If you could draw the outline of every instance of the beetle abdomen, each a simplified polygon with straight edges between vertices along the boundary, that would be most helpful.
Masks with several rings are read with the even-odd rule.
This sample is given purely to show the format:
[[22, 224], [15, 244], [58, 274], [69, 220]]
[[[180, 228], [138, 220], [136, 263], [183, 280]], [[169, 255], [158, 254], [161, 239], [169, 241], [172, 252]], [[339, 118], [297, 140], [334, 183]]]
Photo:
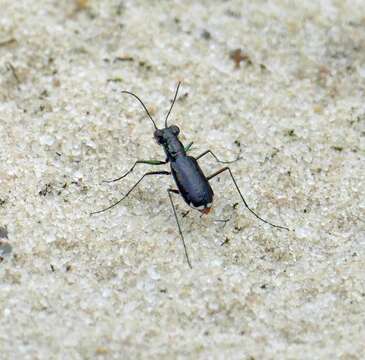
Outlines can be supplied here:
[[171, 171], [177, 186], [183, 198], [188, 205], [201, 211], [207, 214], [207, 209], [210, 209], [213, 199], [214, 193], [209, 183], [197, 162], [193, 157], [187, 156], [183, 156], [171, 161]]

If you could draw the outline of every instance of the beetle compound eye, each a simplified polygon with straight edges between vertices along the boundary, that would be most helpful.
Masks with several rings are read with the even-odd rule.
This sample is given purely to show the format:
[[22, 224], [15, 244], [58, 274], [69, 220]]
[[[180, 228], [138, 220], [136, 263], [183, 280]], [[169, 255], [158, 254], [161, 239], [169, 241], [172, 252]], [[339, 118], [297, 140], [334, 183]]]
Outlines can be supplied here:
[[157, 129], [156, 131], [155, 129], [154, 136], [154, 137], [158, 144], [161, 144], [163, 139], [163, 131], [159, 129]]
[[180, 130], [178, 126], [174, 125], [173, 125], [169, 127], [171, 128], [170, 129], [175, 136], [177, 136], [180, 132]]

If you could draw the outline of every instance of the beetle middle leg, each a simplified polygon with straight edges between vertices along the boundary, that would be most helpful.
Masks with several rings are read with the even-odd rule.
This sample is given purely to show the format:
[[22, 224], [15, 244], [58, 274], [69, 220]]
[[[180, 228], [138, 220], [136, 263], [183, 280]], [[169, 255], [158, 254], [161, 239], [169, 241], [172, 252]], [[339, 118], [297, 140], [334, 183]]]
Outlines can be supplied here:
[[229, 167], [224, 167], [206, 178], [209, 181], [213, 178], [222, 173], [225, 171], [228, 171], [235, 186], [246, 208], [257, 218], [265, 223], [266, 223], [274, 227], [286, 230], [291, 230], [289, 228], [282, 226], [276, 225], [266, 220], [265, 220], [258, 215], [250, 208], [245, 200], [231, 171]]
[[167, 163], [167, 161], [153, 160], [137, 160], [134, 164], [128, 171], [118, 178], [109, 180], [105, 180], [102, 182], [106, 183], [110, 183], [118, 181], [124, 178], [133, 171], [136, 165], [139, 164], [159, 165], [163, 165]]
[[241, 159], [240, 153], [235, 160], [229, 161], [223, 161], [218, 158], [211, 150], [207, 150], [195, 158], [197, 160], [210, 153], [214, 158], [217, 162], [225, 164], [228, 164], [233, 163]]
[[129, 195], [139, 184], [146, 176], [155, 175], [171, 175], [171, 173], [167, 171], [155, 171], [151, 172], [148, 172], [143, 175], [130, 189], [122, 198], [113, 204], [106, 208], [95, 212], [90, 213], [90, 215], [96, 214], [99, 213], [106, 211], [114, 207], [124, 200], [124, 199], [128, 197]]
[[179, 194], [179, 191], [174, 189], [167, 189], [170, 201], [173, 211], [178, 228], [179, 232], [182, 242], [185, 254], [186, 259], [188, 264], [191, 269], [192, 267], [187, 250], [187, 249], [182, 231], [180, 225], [177, 214], [176, 210], [172, 197], [171, 193]]

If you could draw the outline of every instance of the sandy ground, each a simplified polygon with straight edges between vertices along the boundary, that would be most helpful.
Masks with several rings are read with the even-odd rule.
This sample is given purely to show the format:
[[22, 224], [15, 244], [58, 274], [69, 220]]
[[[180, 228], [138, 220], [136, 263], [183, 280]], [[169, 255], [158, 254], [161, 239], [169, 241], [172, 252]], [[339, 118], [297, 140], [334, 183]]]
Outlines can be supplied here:
[[[365, 25], [364, 1], [141, 1], [72, 1], [0, 0], [0, 359], [174, 359], [362, 359], [365, 348], [365, 241], [364, 221]], [[170, 120], [181, 127], [181, 140], [186, 144], [194, 140], [192, 155], [211, 149], [223, 160], [232, 160], [240, 153], [243, 158], [230, 166], [249, 205], [264, 218], [295, 230], [289, 232], [273, 228], [257, 220], [242, 204], [227, 173], [212, 181], [215, 197], [214, 211], [206, 218], [190, 210], [180, 198], [175, 201], [194, 269], [188, 269], [166, 191], [173, 183], [172, 177], [147, 178], [129, 198], [111, 211], [92, 217], [88, 214], [118, 200], [150, 166], [142, 165], [120, 183], [102, 184], [102, 180], [119, 176], [138, 159], [164, 159], [163, 152], [152, 139], [153, 126], [137, 102], [119, 91], [128, 89], [140, 95], [161, 127], [178, 81], [182, 80], [182, 88]], [[222, 167], [209, 155], [199, 161], [207, 175]], [[225, 225], [214, 220], [231, 218]]]

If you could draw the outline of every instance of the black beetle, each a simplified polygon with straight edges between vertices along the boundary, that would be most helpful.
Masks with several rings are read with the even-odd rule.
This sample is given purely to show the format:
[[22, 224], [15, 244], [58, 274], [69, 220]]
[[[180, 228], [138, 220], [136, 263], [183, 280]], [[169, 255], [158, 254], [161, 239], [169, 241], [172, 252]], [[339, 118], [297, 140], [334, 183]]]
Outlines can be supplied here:
[[155, 175], [172, 175], [176, 183], [177, 189], [168, 189], [168, 194], [182, 241], [186, 257], [189, 267], [192, 267], [188, 254], [183, 234], [179, 222], [172, 196], [173, 193], [181, 195], [188, 205], [204, 214], [208, 214], [212, 206], [214, 194], [209, 182], [214, 177], [226, 171], [228, 171], [235, 186], [246, 208], [255, 216], [262, 221], [276, 228], [289, 230], [287, 227], [276, 225], [260, 217], [250, 208], [245, 200], [229, 167], [224, 167], [216, 172], [209, 176], [205, 176], [198, 163], [197, 160], [210, 153], [217, 162], [227, 164], [238, 160], [238, 158], [232, 161], [221, 161], [217, 157], [210, 149], [195, 157], [187, 155], [193, 143], [191, 142], [185, 148], [178, 138], [180, 131], [179, 127], [175, 125], [168, 126], [168, 118], [170, 114], [177, 97], [180, 85], [180, 81], [177, 86], [174, 98], [165, 120], [165, 127], [162, 129], [158, 129], [155, 122], [141, 99], [136, 95], [128, 91], [122, 91], [122, 93], [128, 94], [136, 98], [143, 107], [155, 127], [154, 136], [157, 143], [163, 147], [166, 155], [166, 160], [162, 161], [158, 160], [138, 160], [134, 164], [127, 172], [118, 178], [104, 181], [108, 183], [118, 181], [122, 179], [132, 172], [137, 164], [162, 165], [169, 163], [171, 171], [151, 171], [144, 174], [121, 199], [107, 208], [91, 213], [91, 214], [101, 213], [114, 207], [126, 198], [138, 185], [146, 176]]

